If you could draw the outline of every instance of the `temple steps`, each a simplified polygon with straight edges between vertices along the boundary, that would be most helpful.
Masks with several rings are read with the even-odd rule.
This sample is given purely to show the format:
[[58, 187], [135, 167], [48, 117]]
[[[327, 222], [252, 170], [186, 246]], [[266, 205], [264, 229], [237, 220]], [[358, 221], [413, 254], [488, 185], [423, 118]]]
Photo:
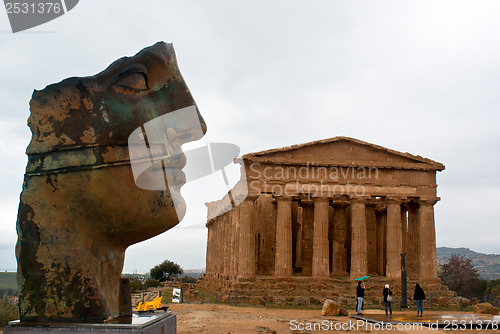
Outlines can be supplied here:
[[[348, 277], [334, 277], [318, 279], [314, 279], [310, 276], [296, 276], [281, 278], [270, 276], [256, 276], [248, 278], [235, 278], [221, 275], [218, 277], [205, 274], [196, 285], [197, 289], [209, 294], [223, 296], [231, 293], [234, 297], [235, 291], [239, 298], [248, 297], [257, 297], [290, 300], [296, 297], [304, 297], [309, 299], [310, 303], [320, 303], [326, 298], [334, 299], [346, 306], [354, 306], [357, 282]], [[382, 277], [369, 277], [365, 282], [366, 289], [365, 296], [373, 302], [380, 303], [385, 283], [389, 284], [396, 300], [401, 297], [401, 281]], [[437, 298], [455, 298], [456, 294], [445, 286], [440, 284], [435, 280], [428, 282], [415, 279], [408, 279], [407, 299], [410, 304], [412, 303], [414, 287], [416, 283], [420, 283], [428, 297]]]

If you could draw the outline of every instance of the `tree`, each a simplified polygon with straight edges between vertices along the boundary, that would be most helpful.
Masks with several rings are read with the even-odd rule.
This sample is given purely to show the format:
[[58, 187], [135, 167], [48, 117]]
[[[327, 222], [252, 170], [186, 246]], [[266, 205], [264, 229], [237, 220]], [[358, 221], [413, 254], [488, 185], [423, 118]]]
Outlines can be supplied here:
[[161, 264], [157, 265], [150, 270], [150, 274], [153, 279], [156, 279], [160, 281], [164, 281], [169, 279], [171, 275], [183, 274], [183, 270], [180, 266], [180, 265], [174, 262], [169, 260], [164, 260]]
[[479, 278], [479, 274], [472, 264], [472, 258], [466, 258], [464, 255], [460, 256], [453, 254], [441, 267], [441, 272], [439, 276], [444, 284], [448, 286], [450, 290], [457, 292], [462, 296], [470, 298], [482, 293], [484, 289]]

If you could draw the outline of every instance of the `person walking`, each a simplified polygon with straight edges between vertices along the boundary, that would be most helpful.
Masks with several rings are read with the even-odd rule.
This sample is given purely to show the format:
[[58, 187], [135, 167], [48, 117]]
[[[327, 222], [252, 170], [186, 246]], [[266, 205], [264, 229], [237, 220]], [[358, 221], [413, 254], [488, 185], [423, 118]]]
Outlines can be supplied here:
[[426, 297], [424, 291], [418, 283], [416, 285], [413, 299], [416, 301], [417, 311], [417, 316], [422, 316], [423, 314], [423, 303]]
[[357, 306], [356, 310], [358, 315], [363, 315], [361, 312], [363, 301], [364, 296], [365, 288], [363, 281], [359, 281], [358, 284], [356, 291], [357, 301]]
[[389, 285], [390, 284], [385, 284], [385, 287], [383, 291], [384, 302], [384, 306], [386, 315], [390, 314], [392, 317], [392, 298], [393, 292], [390, 290]]

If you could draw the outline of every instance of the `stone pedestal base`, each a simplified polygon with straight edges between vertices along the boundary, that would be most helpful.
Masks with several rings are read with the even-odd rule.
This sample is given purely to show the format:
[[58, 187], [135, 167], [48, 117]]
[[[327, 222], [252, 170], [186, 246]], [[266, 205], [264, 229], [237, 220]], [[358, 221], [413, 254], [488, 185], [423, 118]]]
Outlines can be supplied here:
[[18, 321], [12, 321], [3, 330], [3, 334], [32, 334], [41, 333], [45, 334], [66, 333], [94, 333], [98, 334], [111, 333], [164, 334], [176, 334], [176, 316], [170, 312], [167, 313], [161, 313], [143, 316], [133, 315], [132, 324], [114, 324], [108, 323], [104, 324], [96, 323], [76, 323], [72, 324], [66, 323], [22, 323]]

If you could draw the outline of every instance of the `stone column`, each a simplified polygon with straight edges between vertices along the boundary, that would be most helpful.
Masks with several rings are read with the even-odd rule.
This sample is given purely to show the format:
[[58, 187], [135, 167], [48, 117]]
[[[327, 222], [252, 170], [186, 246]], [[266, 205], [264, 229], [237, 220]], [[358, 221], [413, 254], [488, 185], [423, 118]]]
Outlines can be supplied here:
[[417, 204], [413, 202], [407, 203], [408, 211], [408, 231], [406, 247], [407, 252], [406, 261], [407, 273], [408, 277], [416, 278], [420, 276], [419, 256], [420, 252], [419, 250], [420, 238], [419, 209]]
[[224, 231], [224, 269], [223, 271], [225, 275], [229, 275], [229, 267], [231, 250], [230, 245], [230, 233], [229, 222], [230, 224], [229, 217], [229, 212], [227, 212], [223, 215]]
[[436, 245], [434, 211], [433, 206], [437, 201], [434, 199], [420, 199], [418, 202], [420, 206], [419, 213], [420, 230], [419, 231], [420, 238], [419, 239], [420, 244], [419, 247], [420, 278], [430, 280], [438, 279], [437, 272]]
[[350, 274], [351, 278], [367, 275], [367, 238], [366, 223], [365, 202], [368, 197], [350, 197], [351, 209], [351, 269]]
[[293, 272], [292, 261], [292, 230], [291, 207], [291, 197], [277, 197], [277, 207], [276, 230], [276, 243], [275, 266], [275, 276], [292, 276]]
[[408, 226], [407, 213], [407, 208], [406, 204], [401, 207], [401, 219], [402, 239], [402, 251], [406, 253], [407, 247]]
[[346, 256], [347, 256], [345, 247], [347, 235], [347, 224], [346, 209], [347, 203], [335, 203], [334, 212], [334, 229], [332, 247], [332, 274], [336, 276], [343, 276], [347, 275], [347, 262]]
[[233, 261], [233, 265], [234, 275], [237, 276], [239, 275], [239, 247], [240, 241], [239, 243], [240, 235], [240, 220], [238, 208], [237, 207], [232, 210], [233, 214], [232, 217], [234, 224], [234, 229], [233, 233], [234, 237], [233, 243], [234, 241], [234, 250], [232, 255]]
[[227, 245], [228, 253], [226, 254], [227, 268], [227, 273], [228, 275], [232, 275], [232, 256], [234, 249], [234, 245], [232, 241], [233, 236], [232, 221], [232, 211], [229, 211], [226, 213], [227, 217], [226, 225], [227, 241]]
[[217, 218], [215, 217], [216, 218], [212, 218], [213, 239], [212, 249], [213, 251], [212, 260], [212, 264], [213, 274], [215, 275], [218, 271], [217, 263], [218, 253], [218, 233], [217, 222]]
[[368, 270], [367, 275], [374, 275], [378, 272], [377, 245], [376, 217], [376, 201], [371, 200], [365, 204], [366, 225], [367, 237], [367, 268]]
[[237, 248], [236, 240], [235, 225], [236, 227], [234, 216], [236, 211], [232, 210], [228, 212], [229, 222], [229, 236], [230, 234], [229, 240], [230, 244], [229, 265], [229, 271], [230, 275], [234, 277], [236, 275], [236, 271], [235, 267], [236, 261], [237, 256], [234, 255], [237, 254], [237, 249], [239, 252], [239, 247]]
[[223, 276], [224, 272], [224, 247], [225, 243], [224, 242], [225, 238], [224, 229], [224, 216], [223, 214], [219, 216], [218, 215], [219, 235], [219, 254], [218, 258], [219, 268], [218, 274]]
[[246, 198], [239, 206], [240, 215], [239, 216], [240, 229], [239, 246], [239, 264], [238, 268], [240, 277], [249, 277], [255, 275], [256, 268], [255, 261], [255, 224], [254, 217], [255, 207], [254, 198]]
[[222, 262], [223, 258], [223, 231], [222, 218], [223, 217], [220, 216], [216, 217], [216, 222], [217, 234], [216, 232], [217, 238], [217, 243], [216, 248], [217, 246], [216, 267], [217, 273], [218, 275], [222, 274], [223, 268]]
[[302, 260], [303, 228], [303, 208], [299, 205], [297, 208], [297, 219], [298, 227], [296, 241], [296, 256], [295, 267], [298, 268], [302, 268]]
[[314, 221], [313, 244], [313, 252], [312, 275], [314, 277], [329, 277], [329, 252], [328, 229], [328, 220], [329, 200], [326, 198], [314, 198]]
[[256, 264], [256, 275], [273, 275], [275, 266], [274, 261], [275, 254], [276, 220], [276, 212], [273, 195], [268, 193], [262, 193], [255, 202], [256, 210], [256, 234], [261, 237], [255, 240], [259, 243], [256, 245], [257, 255]]
[[219, 234], [218, 227], [218, 223], [217, 216], [213, 218], [212, 228], [214, 232], [213, 233], [214, 237], [213, 238], [214, 241], [213, 246], [213, 254], [212, 258], [213, 264], [212, 269], [213, 267], [213, 274], [215, 275], [219, 272], [218, 263], [218, 240]]
[[384, 207], [379, 210], [377, 217], [377, 253], [378, 275], [383, 276], [385, 275], [386, 261], [386, 234], [387, 220], [386, 207], [384, 203]]
[[386, 263], [386, 276], [389, 278], [401, 278], [401, 259], [400, 255], [403, 249], [401, 223], [401, 200], [393, 197], [388, 197], [385, 201], [387, 205], [387, 219], [386, 242], [386, 254], [387, 258]]
[[207, 275], [211, 275], [214, 272], [213, 267], [213, 245], [214, 247], [213, 239], [214, 235], [213, 226], [213, 220], [207, 224], [208, 233], [207, 240], [206, 265], [206, 271]]

